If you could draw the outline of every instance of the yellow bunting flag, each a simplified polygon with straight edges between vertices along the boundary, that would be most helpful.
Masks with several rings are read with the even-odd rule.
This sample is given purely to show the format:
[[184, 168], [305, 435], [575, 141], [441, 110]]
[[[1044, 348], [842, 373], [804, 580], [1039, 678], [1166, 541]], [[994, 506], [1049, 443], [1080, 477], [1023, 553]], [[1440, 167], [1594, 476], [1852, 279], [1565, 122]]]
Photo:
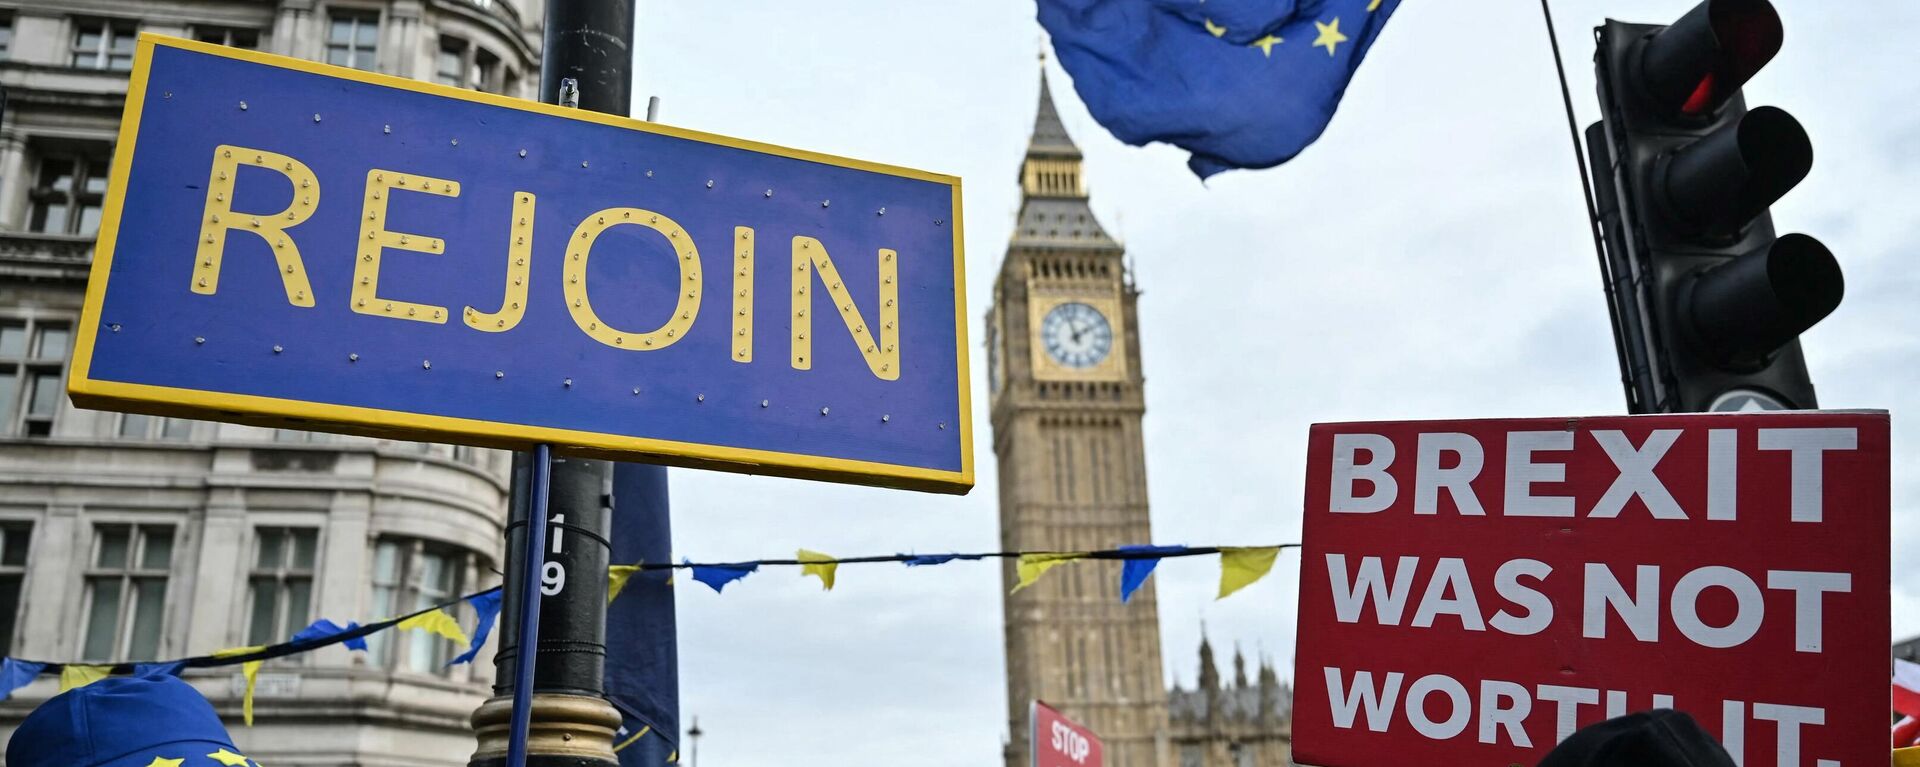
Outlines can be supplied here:
[[266, 646], [254, 646], [227, 648], [214, 651], [211, 655], [216, 658], [228, 658], [241, 656], [255, 653], [265, 650]]
[[63, 692], [85, 686], [106, 677], [111, 673], [112, 665], [67, 665], [62, 668], [60, 679], [60, 691]]
[[1221, 573], [1220, 586], [1217, 599], [1222, 599], [1264, 577], [1273, 567], [1280, 547], [1220, 547]]
[[633, 565], [612, 565], [608, 567], [609, 577], [607, 600], [608, 604], [612, 603], [622, 591], [630, 578], [640, 569], [640, 563]]
[[823, 590], [831, 590], [834, 585], [838, 563], [833, 556], [822, 553], [804, 549], [799, 549], [795, 558], [803, 563], [802, 570], [802, 577], [810, 575], [818, 576], [823, 584]]
[[244, 662], [241, 667], [245, 681], [245, 689], [243, 701], [243, 721], [246, 726], [251, 727], [253, 723], [254, 705], [254, 695], [258, 672], [263, 662], [257, 660]]
[[1086, 553], [1062, 552], [1060, 553], [1044, 553], [1022, 554], [1016, 563], [1019, 582], [1011, 592], [1017, 592], [1033, 584], [1044, 574], [1053, 568], [1071, 561], [1086, 558]]
[[424, 630], [444, 637], [460, 645], [469, 644], [469, 639], [453, 617], [442, 609], [438, 609], [416, 615], [401, 621], [395, 627], [400, 630]]
[[[242, 672], [245, 679], [245, 690], [243, 700], [243, 721], [248, 727], [252, 726], [253, 714], [253, 705], [256, 677], [262, 661], [256, 660], [242, 663]], [[247, 655], [263, 651], [267, 646], [249, 646], [221, 649], [213, 652], [212, 656], [218, 658], [227, 658]]]

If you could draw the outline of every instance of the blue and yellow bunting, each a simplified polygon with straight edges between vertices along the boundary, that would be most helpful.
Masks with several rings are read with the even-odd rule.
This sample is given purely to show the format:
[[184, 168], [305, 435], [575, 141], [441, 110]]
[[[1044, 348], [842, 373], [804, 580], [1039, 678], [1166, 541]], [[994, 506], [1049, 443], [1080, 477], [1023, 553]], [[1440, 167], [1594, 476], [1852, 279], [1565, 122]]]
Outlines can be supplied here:
[[450, 666], [472, 662], [477, 656], [495, 625], [502, 608], [502, 591], [494, 590], [470, 596], [465, 599], [473, 608], [477, 615], [476, 629], [466, 652], [456, 657], [446, 665]]
[[1182, 553], [1188, 550], [1183, 546], [1132, 545], [1118, 547], [1118, 551], [1128, 554], [1153, 555], [1124, 559], [1119, 586], [1120, 599], [1123, 603], [1129, 601], [1132, 593], [1140, 587], [1152, 573], [1163, 556]]
[[421, 630], [441, 636], [459, 645], [469, 644], [469, 638], [451, 615], [442, 608], [418, 613], [400, 620], [394, 627], [399, 630]]
[[641, 570], [643, 563], [637, 563], [633, 565], [613, 565], [608, 567], [609, 575], [607, 594], [607, 601], [610, 605], [619, 595], [633, 575]]
[[[322, 617], [294, 634], [289, 642], [298, 643], [325, 640], [340, 635], [360, 629], [359, 623], [351, 622], [343, 627], [328, 619]], [[369, 649], [365, 637], [353, 637], [342, 641], [343, 646], [350, 650], [366, 651]]]
[[926, 555], [902, 555], [904, 564], [911, 567], [939, 565], [958, 560], [969, 561], [977, 561], [987, 556], [982, 554], [952, 554]]
[[1016, 593], [1036, 583], [1041, 576], [1054, 568], [1069, 562], [1087, 558], [1089, 554], [1085, 552], [1039, 552], [1020, 555], [1017, 561], [1016, 570], [1018, 582], [1010, 593]]
[[1264, 577], [1272, 569], [1281, 546], [1264, 547], [1222, 547], [1220, 551], [1222, 571], [1217, 600], [1222, 599]]
[[694, 579], [709, 586], [717, 593], [721, 593], [726, 585], [743, 578], [757, 570], [759, 566], [758, 562], [727, 564], [697, 565], [686, 560], [682, 566], [692, 570]]
[[171, 661], [163, 662], [133, 664], [133, 676], [144, 678], [148, 677], [169, 676], [179, 677], [185, 666], [185, 661]]
[[44, 669], [46, 664], [9, 658], [0, 659], [0, 700], [8, 699], [14, 691], [32, 682]]
[[243, 722], [245, 726], [252, 727], [254, 718], [254, 700], [258, 672], [263, 662], [259, 660], [253, 660], [242, 663], [242, 669], [245, 685], [243, 704]]
[[[134, 664], [88, 664], [42, 662], [9, 657], [0, 658], [0, 701], [43, 674], [58, 674], [61, 692], [80, 687], [116, 673], [179, 675], [184, 668], [239, 666], [246, 683], [243, 717], [251, 725], [253, 691], [262, 662], [339, 644], [351, 649], [366, 650], [365, 636], [391, 629], [427, 631], [468, 647], [466, 651], [449, 664], [473, 662], [500, 616], [502, 589], [495, 587], [412, 613], [368, 624], [348, 623], [344, 627], [328, 619], [317, 620], [281, 644], [229, 648], [204, 656]], [[819, 577], [825, 590], [833, 588], [841, 564], [901, 563], [911, 568], [988, 559], [1016, 559], [1017, 592], [1038, 581], [1047, 572], [1066, 563], [1089, 559], [1122, 561], [1119, 595], [1124, 602], [1143, 585], [1161, 559], [1219, 554], [1222, 567], [1219, 597], [1223, 598], [1263, 578], [1273, 568], [1279, 552], [1298, 543], [1249, 547], [1195, 547], [1139, 545], [1092, 551], [1020, 551], [983, 553], [903, 554], [838, 558], [802, 548], [794, 559], [770, 559], [723, 563], [669, 563], [616, 566], [609, 569], [610, 582], [623, 573], [625, 581], [646, 571], [691, 570], [694, 579], [718, 591], [765, 566], [800, 566], [804, 577]], [[463, 602], [472, 606], [477, 616], [474, 634], [470, 639], [449, 610]], [[618, 588], [609, 588], [610, 596], [618, 596]]]
[[[258, 658], [242, 661], [242, 673], [245, 681], [243, 701], [243, 723], [250, 728], [253, 724], [254, 694], [258, 671], [262, 663]], [[216, 651], [211, 655], [215, 658], [236, 658], [256, 655], [267, 649], [267, 646], [254, 646], [229, 648]]]
[[815, 576], [821, 580], [824, 590], [830, 591], [834, 586], [838, 564], [838, 560], [829, 555], [805, 549], [798, 549], [796, 559], [802, 562], [802, 577]]
[[110, 665], [88, 665], [70, 664], [62, 667], [60, 674], [60, 691], [63, 692], [85, 686], [108, 676], [114, 668]]

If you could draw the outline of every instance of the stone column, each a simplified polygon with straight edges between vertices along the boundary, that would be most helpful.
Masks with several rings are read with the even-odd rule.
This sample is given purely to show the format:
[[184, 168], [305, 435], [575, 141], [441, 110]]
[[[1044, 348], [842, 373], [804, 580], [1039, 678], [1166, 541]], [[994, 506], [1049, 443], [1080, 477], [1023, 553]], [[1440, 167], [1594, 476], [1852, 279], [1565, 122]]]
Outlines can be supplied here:
[[28, 200], [27, 191], [34, 182], [26, 161], [25, 137], [13, 130], [0, 130], [0, 231], [24, 231], [28, 224]]

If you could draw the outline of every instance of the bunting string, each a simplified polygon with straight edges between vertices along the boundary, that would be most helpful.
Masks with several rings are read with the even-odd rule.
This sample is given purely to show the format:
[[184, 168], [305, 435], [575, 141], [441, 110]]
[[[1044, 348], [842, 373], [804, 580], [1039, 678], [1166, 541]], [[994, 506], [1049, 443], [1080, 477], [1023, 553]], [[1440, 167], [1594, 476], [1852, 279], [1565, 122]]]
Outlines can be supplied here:
[[[609, 566], [608, 604], [613, 602], [639, 573], [689, 569], [693, 579], [718, 591], [764, 567], [800, 567], [802, 577], [816, 577], [825, 591], [835, 588], [839, 565], [898, 563], [911, 567], [937, 566], [956, 561], [1016, 560], [1017, 592], [1035, 584], [1051, 569], [1086, 560], [1123, 561], [1118, 591], [1121, 601], [1128, 601], [1162, 559], [1214, 555], [1220, 556], [1221, 575], [1217, 599], [1223, 599], [1268, 575], [1281, 551], [1300, 546], [1296, 542], [1263, 546], [1183, 546], [1136, 545], [1090, 551], [1007, 551], [974, 553], [904, 554], [839, 557], [800, 548], [794, 558], [698, 564], [689, 560]], [[264, 661], [305, 653], [337, 644], [354, 651], [367, 651], [366, 637], [389, 629], [426, 631], [467, 649], [446, 665], [472, 663], [495, 626], [502, 607], [502, 588], [494, 587], [412, 612], [363, 625], [352, 621], [343, 626], [326, 618], [318, 619], [283, 643], [222, 649], [209, 654], [166, 661], [103, 664], [33, 661], [10, 657], [0, 658], [0, 701], [44, 673], [59, 677], [61, 692], [83, 686], [115, 674], [178, 676], [184, 669], [240, 666], [245, 682], [242, 719], [251, 727], [256, 676]], [[464, 602], [476, 611], [475, 632], [470, 638], [450, 611]]]

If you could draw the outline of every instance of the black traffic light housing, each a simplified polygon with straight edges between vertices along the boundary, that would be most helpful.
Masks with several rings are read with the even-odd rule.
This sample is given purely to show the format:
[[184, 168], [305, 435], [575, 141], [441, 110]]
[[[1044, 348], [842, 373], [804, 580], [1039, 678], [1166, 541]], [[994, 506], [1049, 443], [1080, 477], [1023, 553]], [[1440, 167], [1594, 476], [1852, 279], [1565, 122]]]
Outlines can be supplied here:
[[1776, 237], [1767, 207], [1806, 177], [1813, 153], [1805, 132], [1787, 112], [1770, 106], [1748, 110], [1740, 89], [1781, 48], [1782, 30], [1778, 15], [1765, 0], [1706, 0], [1668, 27], [1610, 21], [1596, 29], [1598, 87], [1604, 120], [1586, 131], [1605, 238], [1615, 331], [1621, 346], [1631, 412], [1696, 412], [1752, 407], [1801, 409], [1818, 407], [1797, 337], [1838, 306], [1844, 282], [1833, 255], [1813, 237], [1796, 234]]

